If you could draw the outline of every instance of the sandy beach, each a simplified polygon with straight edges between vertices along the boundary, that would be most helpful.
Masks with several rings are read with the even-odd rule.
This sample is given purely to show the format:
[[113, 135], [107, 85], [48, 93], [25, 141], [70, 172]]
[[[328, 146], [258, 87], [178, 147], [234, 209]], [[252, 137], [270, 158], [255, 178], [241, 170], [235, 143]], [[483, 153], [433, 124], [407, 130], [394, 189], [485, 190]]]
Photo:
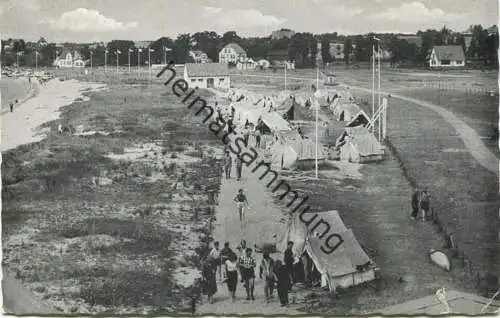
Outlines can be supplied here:
[[103, 84], [80, 82], [76, 80], [64, 81], [54, 79], [41, 86], [40, 85], [38, 94], [34, 97], [25, 101], [24, 103], [16, 108], [13, 113], [9, 113], [2, 114], [1, 125], [2, 136], [1, 143], [1, 151], [5, 151], [27, 143], [39, 141], [43, 139], [46, 135], [41, 131], [37, 131], [37, 128], [44, 123], [59, 118], [59, 109], [63, 106], [68, 105], [79, 98], [84, 99], [83, 92], [93, 91], [102, 89], [106, 86]]

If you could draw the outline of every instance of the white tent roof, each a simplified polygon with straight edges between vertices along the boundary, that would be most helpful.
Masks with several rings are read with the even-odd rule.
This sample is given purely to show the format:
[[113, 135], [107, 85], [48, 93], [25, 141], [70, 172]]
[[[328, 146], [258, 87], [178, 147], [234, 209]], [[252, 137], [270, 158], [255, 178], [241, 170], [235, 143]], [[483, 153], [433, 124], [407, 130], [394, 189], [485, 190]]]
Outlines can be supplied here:
[[[332, 282], [334, 278], [349, 275], [355, 275], [360, 274], [356, 266], [364, 265], [371, 261], [367, 254], [362, 249], [351, 230], [346, 228], [338, 212], [334, 210], [332, 211], [318, 212], [317, 213], [309, 212], [301, 217], [308, 221], [312, 221], [307, 226], [300, 218], [300, 211], [291, 216], [285, 233], [277, 244], [277, 249], [284, 253], [288, 241], [294, 242], [293, 249], [293, 254], [299, 256], [306, 252], [309, 254], [319, 272], [327, 277], [328, 283], [330, 290], [336, 289]], [[324, 249], [325, 241], [331, 234], [338, 234], [343, 240], [339, 247], [328, 254]], [[337, 243], [339, 239], [333, 238], [331, 241], [330, 248]], [[329, 228], [319, 221], [327, 223]], [[314, 232], [310, 231], [318, 224]]]
[[276, 112], [271, 112], [263, 111], [262, 114], [262, 120], [267, 127], [272, 131], [292, 130], [288, 122]]

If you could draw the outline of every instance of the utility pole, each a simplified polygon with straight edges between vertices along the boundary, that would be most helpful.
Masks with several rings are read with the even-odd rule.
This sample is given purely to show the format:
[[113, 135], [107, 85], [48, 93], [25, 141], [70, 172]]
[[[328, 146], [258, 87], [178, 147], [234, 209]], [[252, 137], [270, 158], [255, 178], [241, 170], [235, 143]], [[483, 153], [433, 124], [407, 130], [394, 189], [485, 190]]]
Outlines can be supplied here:
[[107, 55], [109, 51], [106, 49], [105, 50], [105, 67], [104, 69], [106, 74], [107, 70]]
[[[372, 48], [372, 120], [373, 120], [375, 112], [375, 46], [373, 43]], [[374, 129], [374, 125], [372, 125], [371, 130], [373, 133]]]
[[317, 64], [316, 66], [317, 70], [316, 82], [316, 86], [315, 97], [316, 101], [315, 105], [316, 109], [316, 113], [315, 124], [316, 124], [315, 131], [316, 136], [315, 153], [315, 176], [317, 180], [318, 178], [318, 127], [319, 107], [320, 107], [319, 102], [319, 74], [319, 69]]

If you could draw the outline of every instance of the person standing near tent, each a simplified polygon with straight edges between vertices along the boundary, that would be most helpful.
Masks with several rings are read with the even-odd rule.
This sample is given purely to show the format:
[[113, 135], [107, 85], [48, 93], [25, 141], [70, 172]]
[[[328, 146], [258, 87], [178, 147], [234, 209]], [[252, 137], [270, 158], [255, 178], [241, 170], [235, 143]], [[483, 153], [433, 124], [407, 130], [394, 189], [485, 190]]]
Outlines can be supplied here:
[[289, 302], [288, 297], [289, 290], [291, 289], [291, 283], [289, 274], [286, 266], [282, 264], [281, 260], [277, 260], [275, 264], [275, 272], [277, 283], [277, 290], [280, 303], [282, 307], [287, 306]]
[[249, 123], [247, 119], [247, 122], [246, 122], [244, 127], [243, 134], [245, 142], [245, 145], [248, 146], [249, 138], [250, 134]]
[[229, 151], [226, 151], [224, 159], [224, 168], [226, 179], [230, 179], [231, 178], [232, 162], [232, 158]]
[[285, 249], [284, 256], [284, 265], [290, 277], [290, 291], [294, 280], [293, 279], [294, 269], [293, 271], [294, 265], [294, 257], [292, 249], [294, 244], [292, 241], [288, 241], [286, 251]]
[[265, 280], [264, 293], [266, 298], [266, 302], [269, 302], [270, 298], [273, 296], [274, 286], [276, 279], [275, 280], [274, 260], [270, 256], [268, 252], [263, 252], [263, 258], [259, 267], [259, 278]]
[[243, 162], [239, 156], [236, 156], [236, 166], [237, 180], [239, 181], [241, 178], [242, 172]]
[[238, 193], [234, 199], [234, 200], [236, 203], [238, 210], [240, 221], [241, 222], [243, 222], [244, 218], [244, 209], [247, 204], [248, 206], [248, 202], [246, 196], [243, 191], [243, 189], [239, 189]]
[[239, 262], [242, 278], [247, 294], [247, 300], [255, 300], [254, 295], [255, 270], [256, 264], [255, 258], [252, 257], [252, 248], [247, 248], [244, 256], [240, 258]]
[[261, 138], [261, 133], [259, 128], [257, 127], [255, 127], [254, 133], [256, 144], [256, 148], [260, 148]]

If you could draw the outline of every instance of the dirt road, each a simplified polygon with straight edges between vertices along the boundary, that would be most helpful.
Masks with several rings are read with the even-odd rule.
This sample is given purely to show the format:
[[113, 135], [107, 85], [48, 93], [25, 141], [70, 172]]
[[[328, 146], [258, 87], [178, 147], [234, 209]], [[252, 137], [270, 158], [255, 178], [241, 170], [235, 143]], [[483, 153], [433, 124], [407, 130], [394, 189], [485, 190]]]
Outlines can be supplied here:
[[[274, 242], [274, 234], [280, 235], [284, 229], [284, 223], [279, 223], [283, 216], [281, 211], [274, 203], [270, 192], [266, 187], [266, 182], [259, 180], [260, 173], [252, 173], [249, 168], [243, 168], [242, 179], [237, 182], [236, 177], [235, 164], [233, 164], [232, 179], [228, 180], [224, 179], [222, 181], [219, 204], [216, 210], [216, 220], [214, 224], [213, 236], [215, 241], [219, 241], [221, 246], [227, 241], [234, 251], [241, 239], [245, 239], [248, 246], [253, 248], [255, 244]], [[197, 309], [197, 313], [205, 315], [210, 314], [226, 315], [231, 314], [301, 314], [297, 309], [298, 305], [292, 304], [288, 307], [281, 307], [276, 294], [271, 303], [266, 304], [264, 296], [264, 282], [258, 278], [258, 270], [256, 269], [255, 294], [256, 301], [246, 301], [246, 293], [242, 284], [238, 284], [236, 293], [237, 299], [233, 303], [226, 286], [218, 282], [218, 291], [215, 297], [216, 302], [212, 304], [206, 303], [206, 297], [202, 298], [205, 302]], [[245, 228], [241, 228], [234, 198], [240, 188], [244, 189], [249, 202], [249, 208], [246, 213], [247, 221]], [[262, 258], [262, 254], [255, 254], [258, 265]], [[272, 255], [276, 258], [282, 255]]]
[[[499, 174], [499, 164], [498, 159], [484, 144], [477, 132], [466, 123], [457, 117], [451, 112], [442, 108], [437, 105], [417, 99], [404, 96], [397, 94], [391, 93], [391, 98], [396, 98], [422, 106], [432, 110], [441, 116], [449, 123], [453, 126], [463, 141], [465, 146], [469, 150], [471, 154], [478, 162], [482, 166], [497, 175]], [[371, 90], [362, 87], [352, 86], [347, 86], [348, 88], [371, 92]]]

